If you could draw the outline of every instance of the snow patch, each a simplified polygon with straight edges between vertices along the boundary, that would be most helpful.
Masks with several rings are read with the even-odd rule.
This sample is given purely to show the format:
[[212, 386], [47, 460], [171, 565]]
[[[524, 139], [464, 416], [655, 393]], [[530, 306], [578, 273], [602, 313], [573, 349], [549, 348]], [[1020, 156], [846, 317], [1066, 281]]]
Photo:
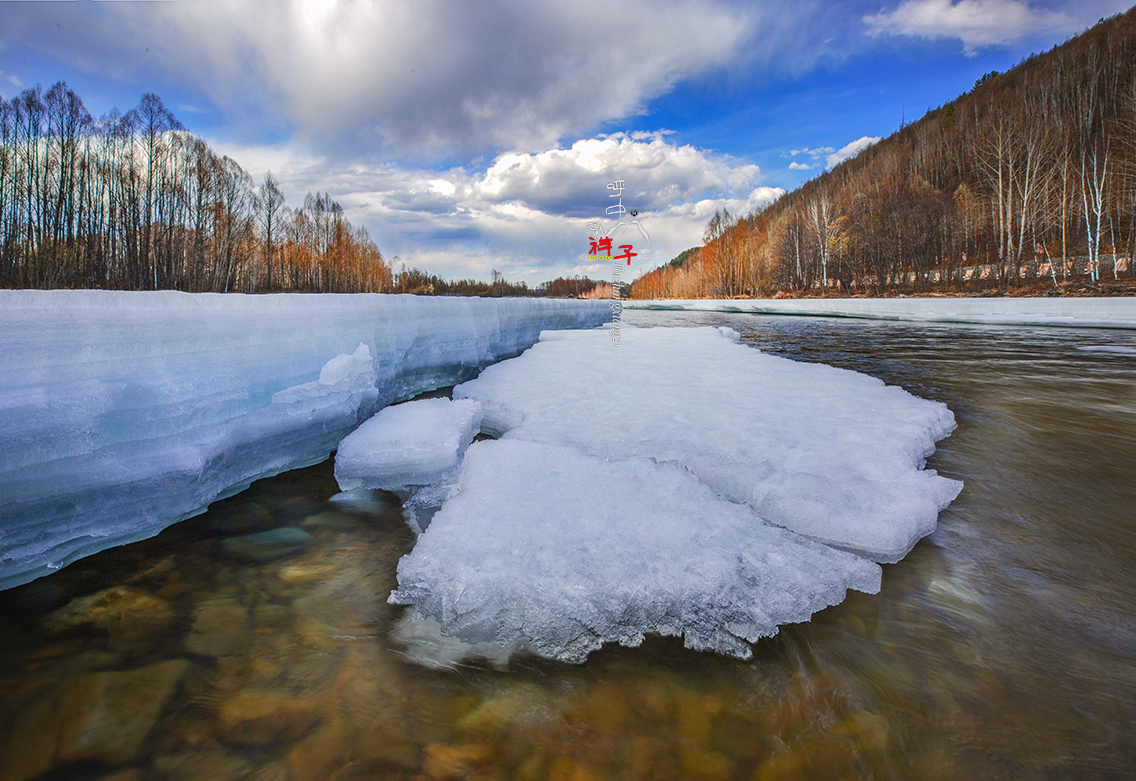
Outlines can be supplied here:
[[568, 447], [515, 440], [478, 442], [469, 448], [455, 492], [398, 566], [399, 588], [389, 596], [392, 603], [413, 605], [440, 624], [443, 633], [468, 644], [525, 645], [541, 655], [577, 663], [608, 641], [638, 647], [647, 632], [684, 637], [685, 647], [750, 658], [754, 640], [775, 634], [780, 624], [805, 621], [812, 613], [842, 601], [849, 587], [874, 594], [880, 587], [880, 566], [763, 522], [750, 508], [724, 500], [680, 466], [641, 459], [609, 462]]
[[454, 397], [476, 399], [484, 404], [483, 428], [507, 438], [571, 445], [597, 457], [616, 460], [638, 457], [679, 463], [724, 497], [748, 504], [766, 520], [812, 538], [884, 562], [896, 562], [935, 527], [938, 512], [957, 496], [962, 484], [922, 468], [935, 443], [956, 428], [953, 415], [943, 403], [922, 400], [872, 377], [851, 371], [775, 357], [737, 343], [737, 333], [710, 328], [628, 329], [622, 350], [603, 349], [605, 334], [591, 330], [542, 335], [540, 342], [520, 357], [491, 367], [474, 380], [455, 388]]

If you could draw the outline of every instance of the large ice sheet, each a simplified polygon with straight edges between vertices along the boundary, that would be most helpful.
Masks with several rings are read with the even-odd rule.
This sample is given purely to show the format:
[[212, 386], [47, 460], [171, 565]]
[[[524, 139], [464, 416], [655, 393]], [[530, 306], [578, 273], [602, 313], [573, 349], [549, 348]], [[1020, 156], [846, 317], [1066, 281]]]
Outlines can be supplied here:
[[369, 295], [280, 295], [260, 296], [92, 291], [0, 291], [0, 589], [26, 582], [91, 552], [148, 536], [260, 478], [325, 459], [343, 437], [380, 407], [431, 389], [468, 379], [489, 363], [517, 354], [535, 341], [541, 329], [592, 327], [611, 317], [606, 303], [524, 299], [475, 299]]
[[752, 641], [775, 634], [779, 625], [807, 620], [812, 613], [843, 600], [848, 588], [875, 593], [880, 585], [880, 566], [854, 555], [822, 545], [762, 521], [749, 507], [724, 500], [680, 466], [639, 459], [610, 462], [569, 447], [510, 439], [475, 443], [468, 449], [455, 491], [398, 567], [399, 588], [389, 598], [393, 603], [412, 604], [441, 623], [442, 631], [467, 643], [526, 644], [541, 655], [578, 663], [607, 641], [637, 647], [647, 632], [683, 636], [686, 647], [750, 658]]
[[749, 505], [766, 520], [817, 540], [883, 562], [895, 562], [936, 526], [938, 512], [957, 496], [962, 484], [922, 468], [937, 441], [955, 429], [954, 417], [944, 404], [921, 399], [866, 375], [822, 365], [794, 362], [740, 344], [728, 328], [624, 328], [622, 349], [613, 349], [604, 331], [544, 333], [540, 342], [519, 358], [496, 365], [454, 390], [454, 397], [480, 400], [485, 408], [482, 430], [509, 438], [568, 445], [610, 461], [641, 457], [680, 464], [724, 497]]

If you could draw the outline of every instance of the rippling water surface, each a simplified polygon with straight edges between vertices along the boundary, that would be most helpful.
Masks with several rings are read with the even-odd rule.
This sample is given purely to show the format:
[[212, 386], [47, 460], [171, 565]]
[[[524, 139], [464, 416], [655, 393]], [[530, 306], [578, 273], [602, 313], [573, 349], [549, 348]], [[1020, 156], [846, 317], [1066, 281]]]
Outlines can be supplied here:
[[394, 628], [401, 609], [386, 605], [398, 558], [414, 543], [395, 502], [349, 512], [326, 501], [336, 490], [329, 463], [269, 479], [148, 541], [105, 552], [0, 597], [0, 779], [584, 779], [1131, 778], [1136, 759], [1136, 334], [1122, 331], [953, 326], [701, 313], [627, 311], [626, 320], [642, 326], [729, 325], [766, 352], [858, 370], [950, 405], [960, 425], [928, 464], [966, 486], [933, 533], [898, 564], [886, 566], [880, 595], [858, 595], [758, 645], [750, 663], [687, 651], [674, 639], [653, 639], [638, 649], [608, 648], [577, 667], [518, 657], [504, 670], [485, 663], [433, 669], [411, 661]]

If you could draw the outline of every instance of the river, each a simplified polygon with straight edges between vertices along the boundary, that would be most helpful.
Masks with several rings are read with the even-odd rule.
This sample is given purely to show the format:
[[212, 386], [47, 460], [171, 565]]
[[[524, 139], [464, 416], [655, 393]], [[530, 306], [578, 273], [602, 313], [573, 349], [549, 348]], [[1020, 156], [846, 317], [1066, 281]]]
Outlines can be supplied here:
[[960, 424], [927, 464], [966, 486], [939, 520], [939, 528], [898, 564], [885, 566], [881, 594], [857, 595], [757, 645], [751, 662], [686, 651], [679, 640], [653, 637], [639, 649], [606, 648], [578, 667], [518, 656], [503, 670], [485, 662], [430, 669], [417, 662], [396, 628], [401, 609], [386, 605], [398, 559], [414, 542], [392, 498], [350, 513], [326, 500], [336, 491], [330, 462], [265, 480], [147, 541], [106, 551], [0, 597], [0, 781], [11, 779], [525, 779], [842, 779], [1131, 778], [1136, 757], [1136, 332], [1115, 330], [929, 325], [834, 319], [627, 310], [625, 321], [641, 326], [728, 325], [766, 352], [858, 370], [950, 406]]

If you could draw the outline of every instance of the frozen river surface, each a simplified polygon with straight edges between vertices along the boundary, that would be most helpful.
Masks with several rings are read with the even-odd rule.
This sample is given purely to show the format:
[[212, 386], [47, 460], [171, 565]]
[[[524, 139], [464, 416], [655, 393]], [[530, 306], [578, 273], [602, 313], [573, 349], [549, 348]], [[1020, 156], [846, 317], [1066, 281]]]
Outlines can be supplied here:
[[650, 638], [639, 648], [604, 647], [579, 666], [517, 655], [503, 671], [486, 664], [429, 669], [414, 661], [432, 639], [399, 634], [401, 608], [386, 604], [398, 562], [414, 538], [390, 502], [348, 512], [326, 500], [337, 491], [329, 462], [266, 480], [153, 538], [99, 554], [0, 597], [0, 779], [63, 778], [265, 778], [771, 779], [784, 778], [1130, 778], [1136, 755], [1136, 333], [1113, 330], [920, 324], [739, 314], [628, 311], [625, 319], [639, 326], [727, 325], [767, 353], [854, 369], [949, 406], [959, 425], [927, 464], [967, 487], [939, 517], [938, 528], [897, 564], [884, 565], [880, 594], [858, 595], [755, 644], [750, 661], [686, 650], [677, 638]]

